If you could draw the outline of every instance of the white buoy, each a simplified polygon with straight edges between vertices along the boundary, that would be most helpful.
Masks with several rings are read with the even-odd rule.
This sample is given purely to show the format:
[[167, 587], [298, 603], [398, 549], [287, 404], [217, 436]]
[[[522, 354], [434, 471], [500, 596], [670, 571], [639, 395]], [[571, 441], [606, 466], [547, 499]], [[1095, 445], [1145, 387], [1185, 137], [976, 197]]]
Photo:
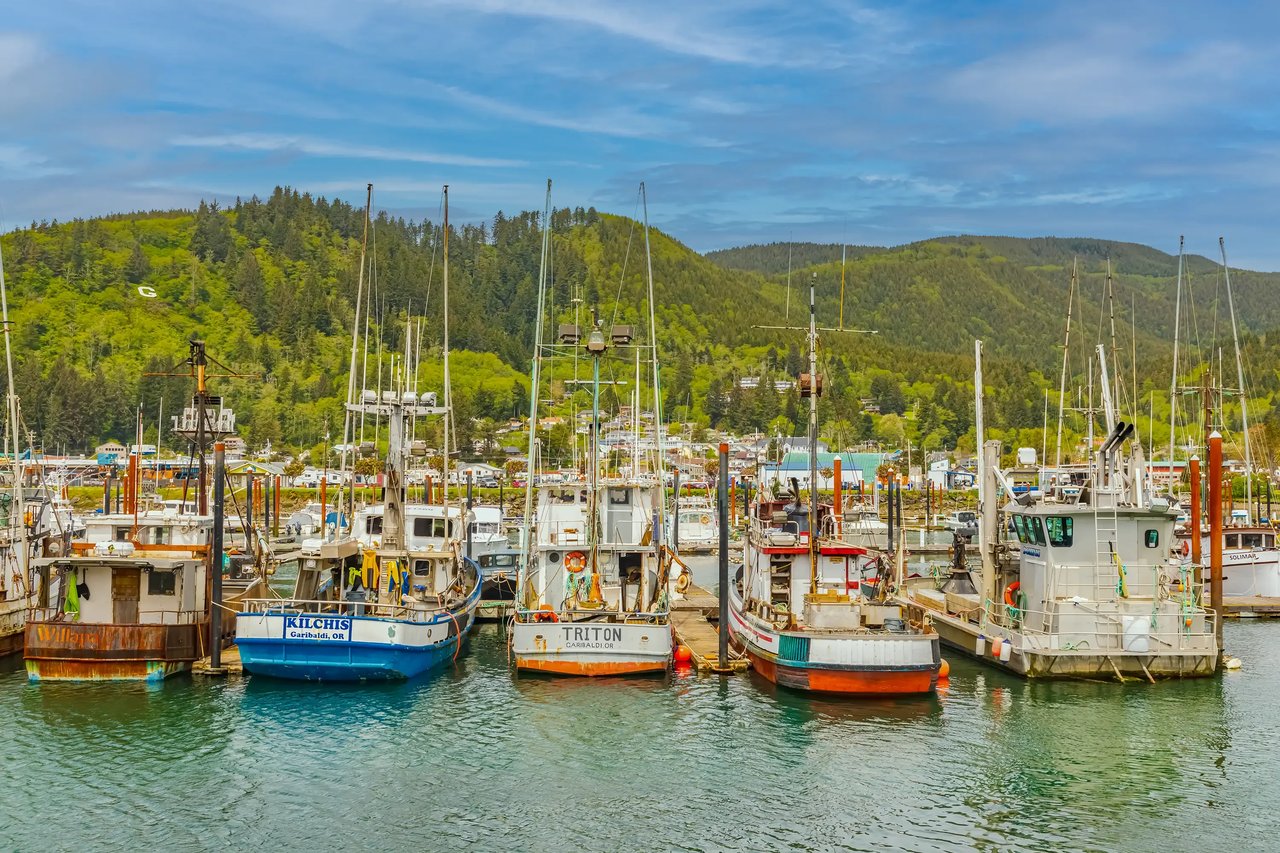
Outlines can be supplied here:
[[1223, 665], [1226, 670], [1238, 670], [1242, 668], [1242, 661], [1237, 657], [1232, 656], [1225, 659]]

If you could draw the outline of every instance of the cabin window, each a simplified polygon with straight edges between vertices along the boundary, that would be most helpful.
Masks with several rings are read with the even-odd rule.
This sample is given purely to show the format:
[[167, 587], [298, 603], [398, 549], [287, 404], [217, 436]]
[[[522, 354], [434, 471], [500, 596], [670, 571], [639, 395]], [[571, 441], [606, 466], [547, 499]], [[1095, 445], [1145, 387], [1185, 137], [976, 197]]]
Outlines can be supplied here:
[[1247, 548], [1259, 548], [1263, 547], [1263, 534], [1259, 532], [1257, 533], [1245, 533], [1241, 534], [1242, 547]]
[[380, 535], [383, 531], [383, 516], [371, 516], [366, 519], [366, 533], [372, 535]]
[[1048, 516], [1044, 520], [1047, 530], [1049, 544], [1056, 547], [1070, 547], [1073, 543], [1073, 517]]
[[1264, 547], [1269, 549], [1274, 548], [1274, 535], [1270, 534], [1266, 534], [1264, 538]]
[[1028, 538], [1034, 539], [1034, 543], [1042, 546], [1047, 544], [1043, 522], [1040, 517], [1032, 516], [1027, 518], [1027, 530]]
[[1159, 531], [1156, 529], [1147, 529], [1145, 532], [1145, 546], [1148, 548], [1157, 548], [1159, 545]]
[[174, 572], [154, 570], [148, 573], [148, 595], [174, 595], [176, 585]]
[[130, 527], [117, 527], [114, 531], [114, 539], [118, 542], [129, 541]]
[[1229, 549], [1234, 549], [1239, 548], [1239, 535], [1234, 533], [1225, 535], [1225, 547]]
[[152, 527], [152, 534], [151, 538], [152, 544], [162, 545], [169, 544], [169, 528], [162, 526]]
[[432, 568], [431, 562], [427, 560], [415, 560], [413, 566], [413, 574], [418, 577], [426, 577], [430, 576]]
[[630, 503], [630, 494], [628, 491], [619, 489], [610, 489], [609, 496], [611, 505], [626, 505]]
[[1025, 544], [1029, 542], [1026, 531], [1026, 519], [1020, 515], [1013, 515], [1013, 521], [1018, 541]]
[[416, 518], [414, 521], [414, 527], [413, 532], [415, 537], [445, 538], [445, 521], [441, 518]]

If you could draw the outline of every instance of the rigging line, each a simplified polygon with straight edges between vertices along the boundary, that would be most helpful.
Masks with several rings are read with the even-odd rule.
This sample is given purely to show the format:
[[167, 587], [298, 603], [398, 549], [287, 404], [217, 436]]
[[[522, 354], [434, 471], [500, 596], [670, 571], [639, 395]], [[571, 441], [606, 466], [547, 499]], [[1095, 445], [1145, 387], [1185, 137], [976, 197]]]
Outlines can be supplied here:
[[631, 217], [627, 243], [616, 295], [612, 323], [616, 325], [621, 304], [621, 297], [631, 250], [640, 209], [640, 191], [637, 189], [636, 203]]

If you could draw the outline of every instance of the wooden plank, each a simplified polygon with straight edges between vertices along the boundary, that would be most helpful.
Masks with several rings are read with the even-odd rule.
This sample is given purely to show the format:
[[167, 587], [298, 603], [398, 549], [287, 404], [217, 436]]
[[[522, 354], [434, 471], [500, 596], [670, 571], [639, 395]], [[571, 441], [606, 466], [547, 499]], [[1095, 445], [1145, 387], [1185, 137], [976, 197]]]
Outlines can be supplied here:
[[192, 671], [193, 675], [210, 676], [235, 675], [243, 675], [243, 670], [238, 647], [234, 644], [223, 649], [221, 655], [222, 672], [211, 672], [212, 661], [210, 657], [204, 657], [193, 664]]

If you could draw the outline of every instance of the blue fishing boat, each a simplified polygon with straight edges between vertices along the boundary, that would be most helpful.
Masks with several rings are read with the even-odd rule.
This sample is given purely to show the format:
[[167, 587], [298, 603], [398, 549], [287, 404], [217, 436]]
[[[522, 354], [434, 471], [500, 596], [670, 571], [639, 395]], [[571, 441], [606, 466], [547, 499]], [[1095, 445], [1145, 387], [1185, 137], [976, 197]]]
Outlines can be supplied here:
[[[374, 417], [388, 426], [388, 445], [384, 468], [384, 492], [379, 539], [363, 544], [353, 530], [330, 542], [327, 524], [320, 539], [304, 542], [294, 594], [289, 598], [247, 599], [236, 617], [237, 643], [246, 673], [301, 680], [342, 681], [408, 679], [455, 661], [473, 623], [481, 594], [481, 573], [476, 563], [465, 557], [451, 527], [442, 523], [435, 535], [407, 536], [405, 462], [416, 424], [438, 415], [444, 417], [444, 476], [447, 483], [450, 435], [448, 317], [448, 252], [445, 238], [443, 353], [445, 405], [438, 405], [435, 392], [418, 396], [411, 322], [406, 333], [404, 369], [392, 379], [393, 390], [355, 392], [358, 323], [354, 326], [344, 446], [350, 448], [356, 418]], [[363, 274], [357, 292], [356, 318], [360, 316]], [[450, 518], [447, 494], [440, 519]], [[446, 188], [444, 235], [448, 233]], [[340, 492], [339, 508], [347, 510]]]

